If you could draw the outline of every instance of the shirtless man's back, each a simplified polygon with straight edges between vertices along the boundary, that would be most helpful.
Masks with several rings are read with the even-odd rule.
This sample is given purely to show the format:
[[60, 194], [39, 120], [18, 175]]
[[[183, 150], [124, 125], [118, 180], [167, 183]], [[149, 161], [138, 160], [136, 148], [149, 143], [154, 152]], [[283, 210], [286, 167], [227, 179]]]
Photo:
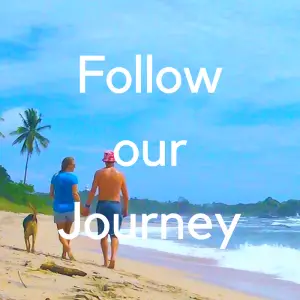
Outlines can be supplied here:
[[[85, 211], [84, 215], [88, 215], [90, 206], [95, 196], [97, 189], [99, 190], [98, 197], [98, 202], [96, 210], [96, 213], [100, 214], [108, 219], [109, 229], [105, 236], [101, 240], [101, 246], [104, 258], [104, 265], [108, 266], [108, 245], [107, 238], [109, 234], [111, 238], [111, 245], [112, 249], [111, 254], [111, 259], [108, 268], [114, 268], [116, 255], [118, 247], [118, 239], [114, 231], [115, 229], [115, 216], [118, 215], [118, 228], [120, 229], [123, 217], [128, 216], [128, 203], [129, 199], [126, 185], [125, 176], [114, 167], [115, 160], [113, 151], [107, 151], [104, 155], [103, 162], [105, 163], [106, 167], [97, 171], [94, 176], [92, 187], [85, 205]], [[98, 229], [98, 235], [102, 234], [105, 229], [104, 223], [101, 219], [97, 219]], [[121, 191], [123, 198], [123, 204], [121, 207], [120, 196]]]
[[125, 196], [127, 192], [126, 189], [125, 179], [122, 173], [117, 170], [116, 168], [112, 167], [110, 168], [104, 168], [96, 172], [95, 177], [95, 186], [96, 184], [99, 192], [98, 197], [98, 201], [105, 200], [120, 201], [120, 192]]

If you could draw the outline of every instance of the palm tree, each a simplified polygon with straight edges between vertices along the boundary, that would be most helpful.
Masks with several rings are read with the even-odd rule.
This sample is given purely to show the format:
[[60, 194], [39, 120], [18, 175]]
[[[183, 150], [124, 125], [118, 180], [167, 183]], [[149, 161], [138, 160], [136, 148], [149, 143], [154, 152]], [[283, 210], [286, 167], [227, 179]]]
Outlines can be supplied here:
[[28, 109], [24, 111], [24, 116], [21, 114], [19, 114], [23, 122], [23, 126], [17, 128], [17, 130], [10, 133], [10, 135], [18, 135], [18, 136], [12, 145], [14, 145], [22, 143], [21, 154], [27, 153], [26, 163], [25, 168], [24, 179], [23, 183], [26, 183], [28, 164], [29, 159], [35, 151], [39, 155], [41, 151], [40, 147], [41, 145], [44, 149], [47, 148], [50, 142], [50, 141], [39, 133], [45, 129], [51, 129], [51, 125], [40, 126], [42, 119], [42, 115], [38, 113], [36, 109]]
[[[3, 133], [1, 131], [0, 133], [0, 137], [4, 138], [5, 137]], [[1, 117], [0, 116], [0, 121], [4, 121], [5, 120]]]

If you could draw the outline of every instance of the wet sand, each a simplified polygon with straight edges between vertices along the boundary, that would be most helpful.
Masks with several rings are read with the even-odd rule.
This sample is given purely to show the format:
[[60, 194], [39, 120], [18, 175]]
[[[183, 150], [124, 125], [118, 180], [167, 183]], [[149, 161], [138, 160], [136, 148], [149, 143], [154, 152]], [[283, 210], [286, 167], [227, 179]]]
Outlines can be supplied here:
[[217, 261], [210, 259], [190, 257], [170, 254], [162, 252], [127, 246], [122, 246], [119, 252], [122, 257], [136, 260], [168, 268], [174, 268], [175, 270], [179, 270], [185, 273], [187, 277], [224, 287], [236, 290], [257, 296], [263, 297], [274, 300], [299, 299], [300, 289], [300, 285], [295, 283], [278, 279], [270, 275], [268, 275], [246, 271], [227, 268], [222, 268], [218, 266]]

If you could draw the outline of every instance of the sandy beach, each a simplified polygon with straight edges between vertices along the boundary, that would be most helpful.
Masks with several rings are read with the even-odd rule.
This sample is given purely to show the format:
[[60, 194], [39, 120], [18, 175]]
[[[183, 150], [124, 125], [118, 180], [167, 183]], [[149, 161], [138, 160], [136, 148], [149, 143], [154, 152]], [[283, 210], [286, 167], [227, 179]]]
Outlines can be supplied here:
[[[158, 299], [166, 300], [173, 299], [185, 300], [189, 299], [232, 300], [261, 300], [264, 299], [247, 295], [236, 291], [205, 283], [197, 279], [191, 279], [187, 273], [122, 257], [119, 257], [115, 270], [110, 270], [101, 266], [102, 258], [99, 254], [99, 242], [83, 237], [79, 237], [72, 241], [73, 251], [77, 261], [75, 262], [60, 260], [61, 247], [57, 237], [57, 233], [51, 217], [43, 215], [38, 215], [39, 226], [35, 254], [26, 253], [23, 235], [22, 221], [26, 214], [17, 214], [0, 211], [0, 218], [1, 223], [0, 232], [0, 299], [49, 299], [53, 300], [58, 299]], [[79, 269], [87, 273], [85, 277], [77, 276], [71, 277], [39, 269], [41, 265], [51, 262], [61, 266]]]

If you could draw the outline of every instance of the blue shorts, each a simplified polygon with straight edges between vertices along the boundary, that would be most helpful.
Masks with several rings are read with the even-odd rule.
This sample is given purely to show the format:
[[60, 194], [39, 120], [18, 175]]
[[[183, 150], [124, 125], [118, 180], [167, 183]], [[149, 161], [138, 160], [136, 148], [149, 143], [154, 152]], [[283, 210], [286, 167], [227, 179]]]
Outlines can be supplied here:
[[[98, 214], [105, 216], [109, 223], [109, 230], [108, 234], [112, 237], [116, 236], [114, 229], [115, 224], [114, 219], [114, 215], [117, 215], [119, 220], [118, 229], [120, 230], [123, 218], [122, 219], [121, 204], [119, 201], [99, 200], [97, 205], [96, 212]], [[97, 218], [98, 231], [98, 235], [102, 234], [104, 230], [104, 223], [101, 219]]]
[[67, 212], [61, 213], [55, 212], [54, 210], [54, 223], [57, 223], [72, 222], [73, 224], [74, 220], [74, 211]]

